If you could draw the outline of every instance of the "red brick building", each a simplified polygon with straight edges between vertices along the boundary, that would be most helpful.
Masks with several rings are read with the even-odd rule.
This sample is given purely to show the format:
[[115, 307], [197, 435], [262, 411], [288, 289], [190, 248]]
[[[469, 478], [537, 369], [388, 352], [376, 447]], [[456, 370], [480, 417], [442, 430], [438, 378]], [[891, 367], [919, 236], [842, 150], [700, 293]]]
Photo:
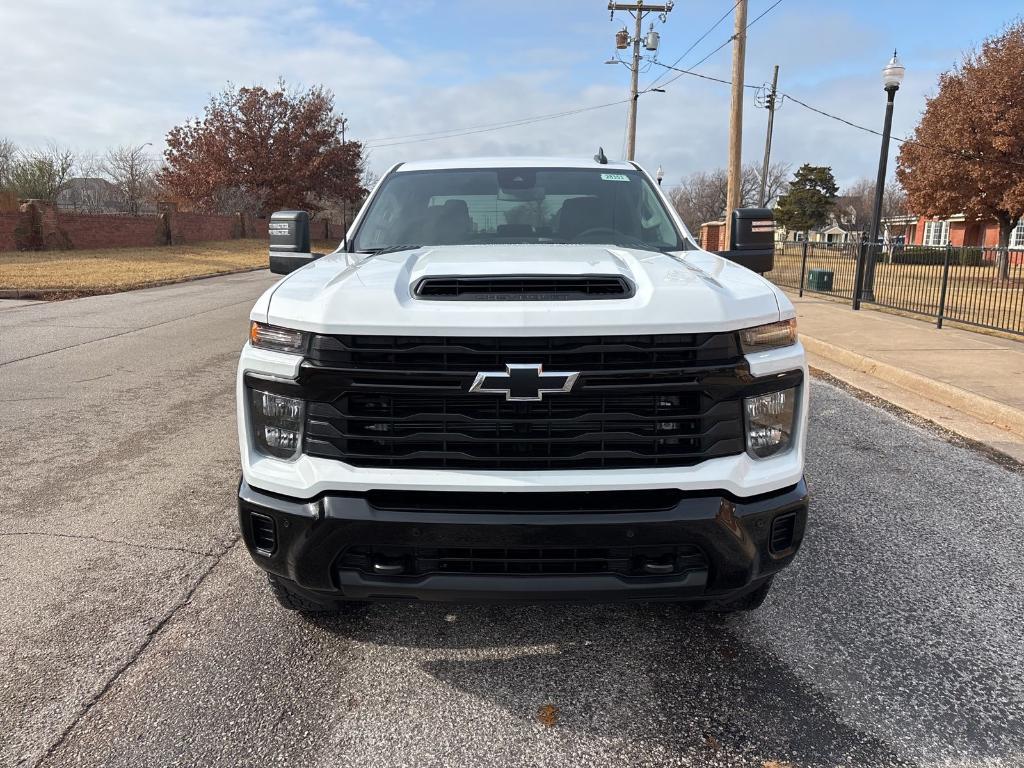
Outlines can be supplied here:
[[[910, 215], [883, 219], [885, 242], [891, 242], [895, 238], [902, 237], [905, 245], [917, 245], [996, 248], [998, 244], [999, 227], [997, 221], [969, 220], [963, 215], [941, 218]], [[1024, 250], [1024, 218], [1011, 233], [1009, 248]]]

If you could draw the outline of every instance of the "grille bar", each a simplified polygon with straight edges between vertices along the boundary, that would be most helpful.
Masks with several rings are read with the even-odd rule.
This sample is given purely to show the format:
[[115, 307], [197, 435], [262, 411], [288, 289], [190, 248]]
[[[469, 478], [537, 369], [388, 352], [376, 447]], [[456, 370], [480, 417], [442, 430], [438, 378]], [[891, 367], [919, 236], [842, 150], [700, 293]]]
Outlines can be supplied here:
[[[690, 465], [711, 458], [741, 453], [744, 449], [742, 395], [749, 379], [734, 333], [550, 338], [313, 336], [310, 355], [300, 370], [299, 382], [308, 401], [304, 451], [308, 454], [370, 467], [518, 469], [609, 468]], [[546, 370], [581, 371], [572, 392], [551, 394], [536, 402], [510, 402], [501, 394], [468, 391], [477, 372], [501, 370], [512, 361], [543, 365]]]
[[572, 370], [615, 370], [644, 368], [657, 369], [699, 366], [735, 362], [740, 353], [735, 333], [714, 334], [670, 334], [636, 336], [570, 337], [415, 337], [341, 335], [335, 336], [315, 335], [311, 341], [310, 360], [322, 366], [339, 365], [362, 371], [376, 369], [431, 372], [484, 370], [486, 366], [496, 366], [511, 362], [537, 362], [540, 357], [553, 371], [560, 366], [572, 366]]
[[[653, 577], [671, 575], [707, 568], [707, 560], [701, 550], [693, 545], [663, 545], [635, 547], [546, 547], [542, 548], [520, 547], [457, 547], [435, 548], [352, 546], [343, 552], [339, 562], [339, 568], [374, 574], [374, 562], [403, 565], [402, 577], [419, 576], [435, 573], [464, 574], [551, 575], [616, 574], [629, 577]], [[672, 571], [655, 575], [643, 568], [648, 563], [671, 565]]]

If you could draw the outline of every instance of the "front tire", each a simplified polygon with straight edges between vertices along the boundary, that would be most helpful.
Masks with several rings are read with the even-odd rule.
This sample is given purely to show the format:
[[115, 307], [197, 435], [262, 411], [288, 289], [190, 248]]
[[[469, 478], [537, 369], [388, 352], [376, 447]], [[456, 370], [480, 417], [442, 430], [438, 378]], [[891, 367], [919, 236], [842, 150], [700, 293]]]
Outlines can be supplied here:
[[279, 604], [285, 609], [298, 612], [309, 617], [330, 617], [353, 612], [356, 604], [331, 604], [320, 602], [300, 593], [294, 589], [289, 581], [267, 573], [268, 583], [271, 591]]

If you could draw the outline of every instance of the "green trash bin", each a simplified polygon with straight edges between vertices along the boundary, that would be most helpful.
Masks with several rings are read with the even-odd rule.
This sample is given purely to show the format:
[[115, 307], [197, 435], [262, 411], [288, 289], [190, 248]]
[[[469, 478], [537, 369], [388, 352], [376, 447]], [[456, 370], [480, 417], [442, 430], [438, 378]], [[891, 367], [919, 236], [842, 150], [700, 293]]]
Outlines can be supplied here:
[[830, 292], [833, 290], [833, 280], [834, 274], [832, 270], [818, 269], [811, 269], [808, 274], [808, 289], [813, 291]]

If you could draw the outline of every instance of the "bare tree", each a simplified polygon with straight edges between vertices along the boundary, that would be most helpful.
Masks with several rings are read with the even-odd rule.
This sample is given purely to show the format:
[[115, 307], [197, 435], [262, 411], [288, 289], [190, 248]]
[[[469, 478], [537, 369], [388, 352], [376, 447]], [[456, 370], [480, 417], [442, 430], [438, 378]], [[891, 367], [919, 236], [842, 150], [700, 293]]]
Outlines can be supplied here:
[[10, 184], [10, 177], [18, 156], [18, 150], [15, 144], [11, 141], [4, 138], [0, 138], [0, 191], [7, 191]]
[[134, 214], [138, 213], [142, 203], [153, 197], [155, 168], [152, 160], [146, 151], [146, 145], [122, 145], [107, 151], [99, 165], [100, 172], [112, 183], [116, 186], [126, 210]]
[[[769, 165], [765, 186], [765, 204], [770, 206], [772, 202], [785, 193], [789, 187], [789, 181], [792, 171], [792, 164], [783, 162], [777, 162]], [[759, 182], [760, 180], [760, 169], [754, 170]]]
[[[696, 234], [702, 223], [723, 219], [726, 213], [727, 171], [721, 168], [708, 172], [696, 172], [684, 179], [681, 185], [672, 191], [670, 198], [689, 229]], [[756, 165], [748, 164], [743, 167], [741, 175], [741, 206], [748, 207], [757, 205], [760, 188], [760, 170]], [[788, 188], [789, 164], [777, 163], [770, 166], [766, 188], [767, 199], [772, 200]]]
[[702, 223], [723, 218], [726, 201], [727, 176], [724, 169], [718, 169], [710, 172], [700, 171], [691, 174], [683, 180], [679, 187], [675, 188], [670, 195], [670, 199], [686, 225], [695, 234]]
[[[863, 177], [844, 188], [837, 202], [837, 206], [849, 212], [853, 220], [847, 223], [865, 235], [870, 231], [873, 216], [875, 189], [875, 181]], [[886, 184], [882, 200], [881, 216], [882, 220], [907, 213], [907, 201], [906, 194], [898, 182], [891, 181]]]
[[73, 151], [68, 148], [52, 144], [45, 148], [17, 152], [8, 172], [7, 187], [20, 198], [54, 200], [67, 186], [76, 163], [76, 157]]

